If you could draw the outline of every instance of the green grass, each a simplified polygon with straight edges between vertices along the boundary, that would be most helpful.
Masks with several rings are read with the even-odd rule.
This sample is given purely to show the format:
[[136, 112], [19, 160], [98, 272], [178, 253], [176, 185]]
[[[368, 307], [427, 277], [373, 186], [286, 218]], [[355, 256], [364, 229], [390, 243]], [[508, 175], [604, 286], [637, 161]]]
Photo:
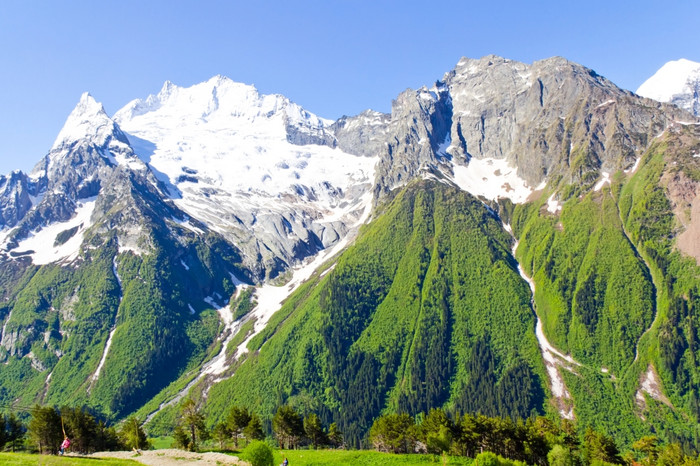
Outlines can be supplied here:
[[98, 465], [102, 466], [119, 465], [128, 465], [141, 464], [133, 460], [92, 458], [73, 456], [64, 456], [44, 455], [20, 453], [0, 453], [0, 464], [21, 465], [28, 465], [32, 466], [39, 465]]
[[150, 438], [149, 441], [151, 442], [153, 449], [157, 450], [160, 449], [168, 449], [172, 447], [173, 441], [173, 437], [169, 436], [162, 436], [158, 437]]
[[[400, 454], [381, 453], [376, 451], [360, 450], [289, 450], [282, 452], [274, 451], [274, 464], [281, 464], [285, 456], [291, 465], [298, 466], [325, 465], [329, 464], [340, 465], [390, 465], [399, 464], [403, 465], [426, 464], [443, 464], [443, 458], [438, 455]], [[447, 456], [447, 464], [462, 465], [473, 465], [473, 459], [462, 457]]]

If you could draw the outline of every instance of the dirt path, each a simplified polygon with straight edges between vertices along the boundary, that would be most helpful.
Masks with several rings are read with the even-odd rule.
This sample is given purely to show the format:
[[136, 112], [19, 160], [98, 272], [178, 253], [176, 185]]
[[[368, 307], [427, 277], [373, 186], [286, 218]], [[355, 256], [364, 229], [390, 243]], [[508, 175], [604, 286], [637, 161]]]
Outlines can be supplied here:
[[90, 457], [128, 459], [140, 462], [140, 463], [153, 466], [165, 466], [170, 465], [187, 466], [216, 465], [248, 465], [248, 463], [241, 460], [237, 457], [228, 455], [221, 453], [210, 452], [202, 453], [191, 452], [175, 449], [164, 449], [160, 450], [148, 450], [142, 451], [140, 455], [133, 451], [99, 452], [93, 453]]

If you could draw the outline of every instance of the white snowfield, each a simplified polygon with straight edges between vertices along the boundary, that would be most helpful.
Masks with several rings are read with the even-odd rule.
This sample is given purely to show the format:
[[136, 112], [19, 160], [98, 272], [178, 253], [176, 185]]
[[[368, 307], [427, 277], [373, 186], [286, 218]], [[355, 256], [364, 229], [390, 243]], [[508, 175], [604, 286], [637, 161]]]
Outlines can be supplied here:
[[[66, 120], [50, 151], [50, 157], [49, 170], [54, 166], [61, 163], [64, 157], [69, 153], [72, 144], [87, 140], [96, 146], [101, 148], [101, 155], [114, 163], [127, 164], [133, 169], [146, 169], [145, 165], [141, 161], [134, 157], [132, 149], [126, 144], [112, 137], [117, 129], [115, 122], [106, 114], [102, 104], [97, 102], [88, 92], [82, 94], [78, 103]], [[43, 174], [43, 170], [38, 173], [33, 173], [33, 177]]]
[[680, 59], [675, 61], [671, 61], [665, 64], [652, 76], [648, 79], [637, 89], [636, 93], [641, 96], [651, 98], [663, 102], [670, 102], [674, 96], [693, 93], [692, 84], [700, 82], [700, 63], [685, 59]]
[[[95, 207], [96, 197], [80, 200], [76, 206], [76, 210], [72, 218], [65, 222], [51, 224], [31, 233], [29, 237], [19, 242], [17, 247], [9, 251], [14, 254], [26, 253], [31, 257], [34, 264], [41, 265], [57, 262], [71, 262], [78, 257], [85, 230], [91, 226], [91, 216]], [[77, 229], [71, 238], [58, 246], [55, 242], [58, 234], [73, 228]]]
[[114, 133], [114, 123], [107, 115], [101, 103], [98, 103], [89, 93], [85, 92], [82, 95], [78, 103], [66, 120], [53, 145], [51, 150], [58, 150], [66, 143], [70, 143], [84, 139], [88, 139], [97, 144], [98, 146], [104, 144], [109, 137]]
[[454, 182], [463, 190], [477, 196], [482, 196], [491, 200], [496, 200], [500, 198], [509, 198], [515, 203], [524, 203], [536, 188], [530, 187], [525, 180], [519, 177], [516, 168], [509, 165], [505, 159], [494, 159], [490, 158], [482, 159], [472, 158], [467, 166], [453, 165], [454, 177]]
[[[517, 174], [517, 168], [510, 165], [506, 159], [485, 158], [479, 159], [471, 158], [466, 166], [452, 162], [452, 174], [442, 172], [445, 176], [453, 182], [461, 189], [470, 193], [475, 196], [481, 196], [487, 199], [496, 201], [500, 198], [507, 198], [516, 203], [524, 203], [535, 190], [543, 189], [546, 183], [545, 181], [539, 186], [533, 188]], [[439, 156], [450, 156], [452, 141], [449, 134], [438, 148], [437, 152]]]
[[240, 227], [242, 221], [252, 227], [256, 217], [267, 212], [294, 213], [319, 223], [341, 219], [358, 207], [358, 199], [345, 194], [358, 185], [366, 185], [362, 190], [367, 190], [374, 179], [377, 158], [355, 156], [327, 146], [312, 144], [301, 146], [287, 142], [287, 127], [294, 127], [299, 133], [313, 135], [323, 134], [332, 122], [317, 117], [280, 95], [260, 95], [253, 86], [237, 83], [220, 75], [207, 81], [184, 89], [167, 81], [158, 95], [131, 102], [115, 114], [114, 119], [126, 133], [137, 155], [153, 169], [157, 176], [171, 186], [170, 192], [178, 207], [222, 234]]

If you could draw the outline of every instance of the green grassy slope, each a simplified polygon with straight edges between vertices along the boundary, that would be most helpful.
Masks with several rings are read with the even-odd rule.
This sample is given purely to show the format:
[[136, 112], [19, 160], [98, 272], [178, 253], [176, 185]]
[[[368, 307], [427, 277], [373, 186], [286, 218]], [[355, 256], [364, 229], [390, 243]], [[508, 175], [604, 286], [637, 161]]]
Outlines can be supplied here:
[[[221, 330], [219, 316], [204, 299], [212, 296], [223, 306], [234, 291], [229, 272], [234, 272], [241, 259], [237, 251], [216, 235], [198, 235], [170, 220], [176, 213], [162, 201], [152, 200], [148, 202], [133, 200], [130, 211], [118, 204], [87, 232], [80, 260], [70, 265], [26, 265], [23, 275], [16, 271], [17, 263], [0, 263], [0, 276], [20, 276], [20, 279], [0, 280], [0, 292], [7, 297], [0, 312], [11, 316], [7, 324], [7, 332], [18, 336], [11, 354], [3, 347], [0, 351], [0, 380], [0, 404], [18, 400], [20, 405], [28, 406], [36, 402], [49, 404], [88, 405], [110, 419], [118, 419], [135, 410], [186, 371], [200, 365]], [[129, 250], [120, 252], [115, 230], [109, 227], [113, 215], [125, 215], [127, 211], [142, 228], [145, 253], [138, 255]], [[99, 379], [92, 379], [103, 355], [110, 331], [116, 323], [116, 330]], [[133, 179], [133, 190], [149, 191], [148, 181]]]
[[386, 410], [416, 413], [437, 406], [492, 415], [524, 416], [544, 410], [544, 371], [534, 334], [534, 316], [529, 306], [529, 289], [519, 276], [510, 254], [511, 238], [485, 206], [470, 195], [436, 182], [423, 181], [411, 184], [385, 206], [381, 215], [363, 230], [353, 246], [343, 253], [329, 273], [316, 277], [290, 297], [265, 331], [249, 343], [249, 356], [232, 378], [211, 387], [207, 409], [213, 418], [221, 417], [231, 403], [244, 404], [268, 419], [281, 403], [292, 403], [302, 412], [317, 411], [326, 423], [337, 421], [350, 444], [359, 444], [375, 416]]
[[[547, 211], [543, 201], [516, 207], [513, 214], [514, 231], [521, 241], [516, 256], [536, 282], [535, 301], [549, 339], [559, 348], [569, 352], [584, 365], [576, 373], [563, 373], [574, 399], [575, 413], [581, 427], [591, 425], [608, 432], [624, 443], [654, 432], [665, 440], [697, 446], [698, 391], [700, 379], [694, 353], [698, 316], [700, 272], [695, 260], [683, 256], [674, 246], [679, 226], [674, 216], [667, 186], [670, 171], [697, 174], [697, 162], [691, 157], [674, 154], [670, 146], [688, 149], [688, 145], [677, 143], [678, 135], [670, 134], [650, 147], [635, 174], [618, 173], [610, 186], [566, 199], [561, 213], [553, 214]], [[671, 401], [657, 400], [638, 392], [642, 377], [650, 364], [659, 375], [664, 393]], [[578, 192], [563, 187], [562, 192]]]

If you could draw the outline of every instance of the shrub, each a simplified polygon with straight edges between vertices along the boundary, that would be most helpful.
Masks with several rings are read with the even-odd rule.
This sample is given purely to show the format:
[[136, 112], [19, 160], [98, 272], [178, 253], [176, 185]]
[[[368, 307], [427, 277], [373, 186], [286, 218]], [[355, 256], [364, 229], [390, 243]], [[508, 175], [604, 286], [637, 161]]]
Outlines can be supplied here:
[[246, 461], [250, 462], [252, 466], [272, 466], [274, 462], [272, 450], [265, 442], [256, 440], [250, 443], [243, 451], [242, 456]]

